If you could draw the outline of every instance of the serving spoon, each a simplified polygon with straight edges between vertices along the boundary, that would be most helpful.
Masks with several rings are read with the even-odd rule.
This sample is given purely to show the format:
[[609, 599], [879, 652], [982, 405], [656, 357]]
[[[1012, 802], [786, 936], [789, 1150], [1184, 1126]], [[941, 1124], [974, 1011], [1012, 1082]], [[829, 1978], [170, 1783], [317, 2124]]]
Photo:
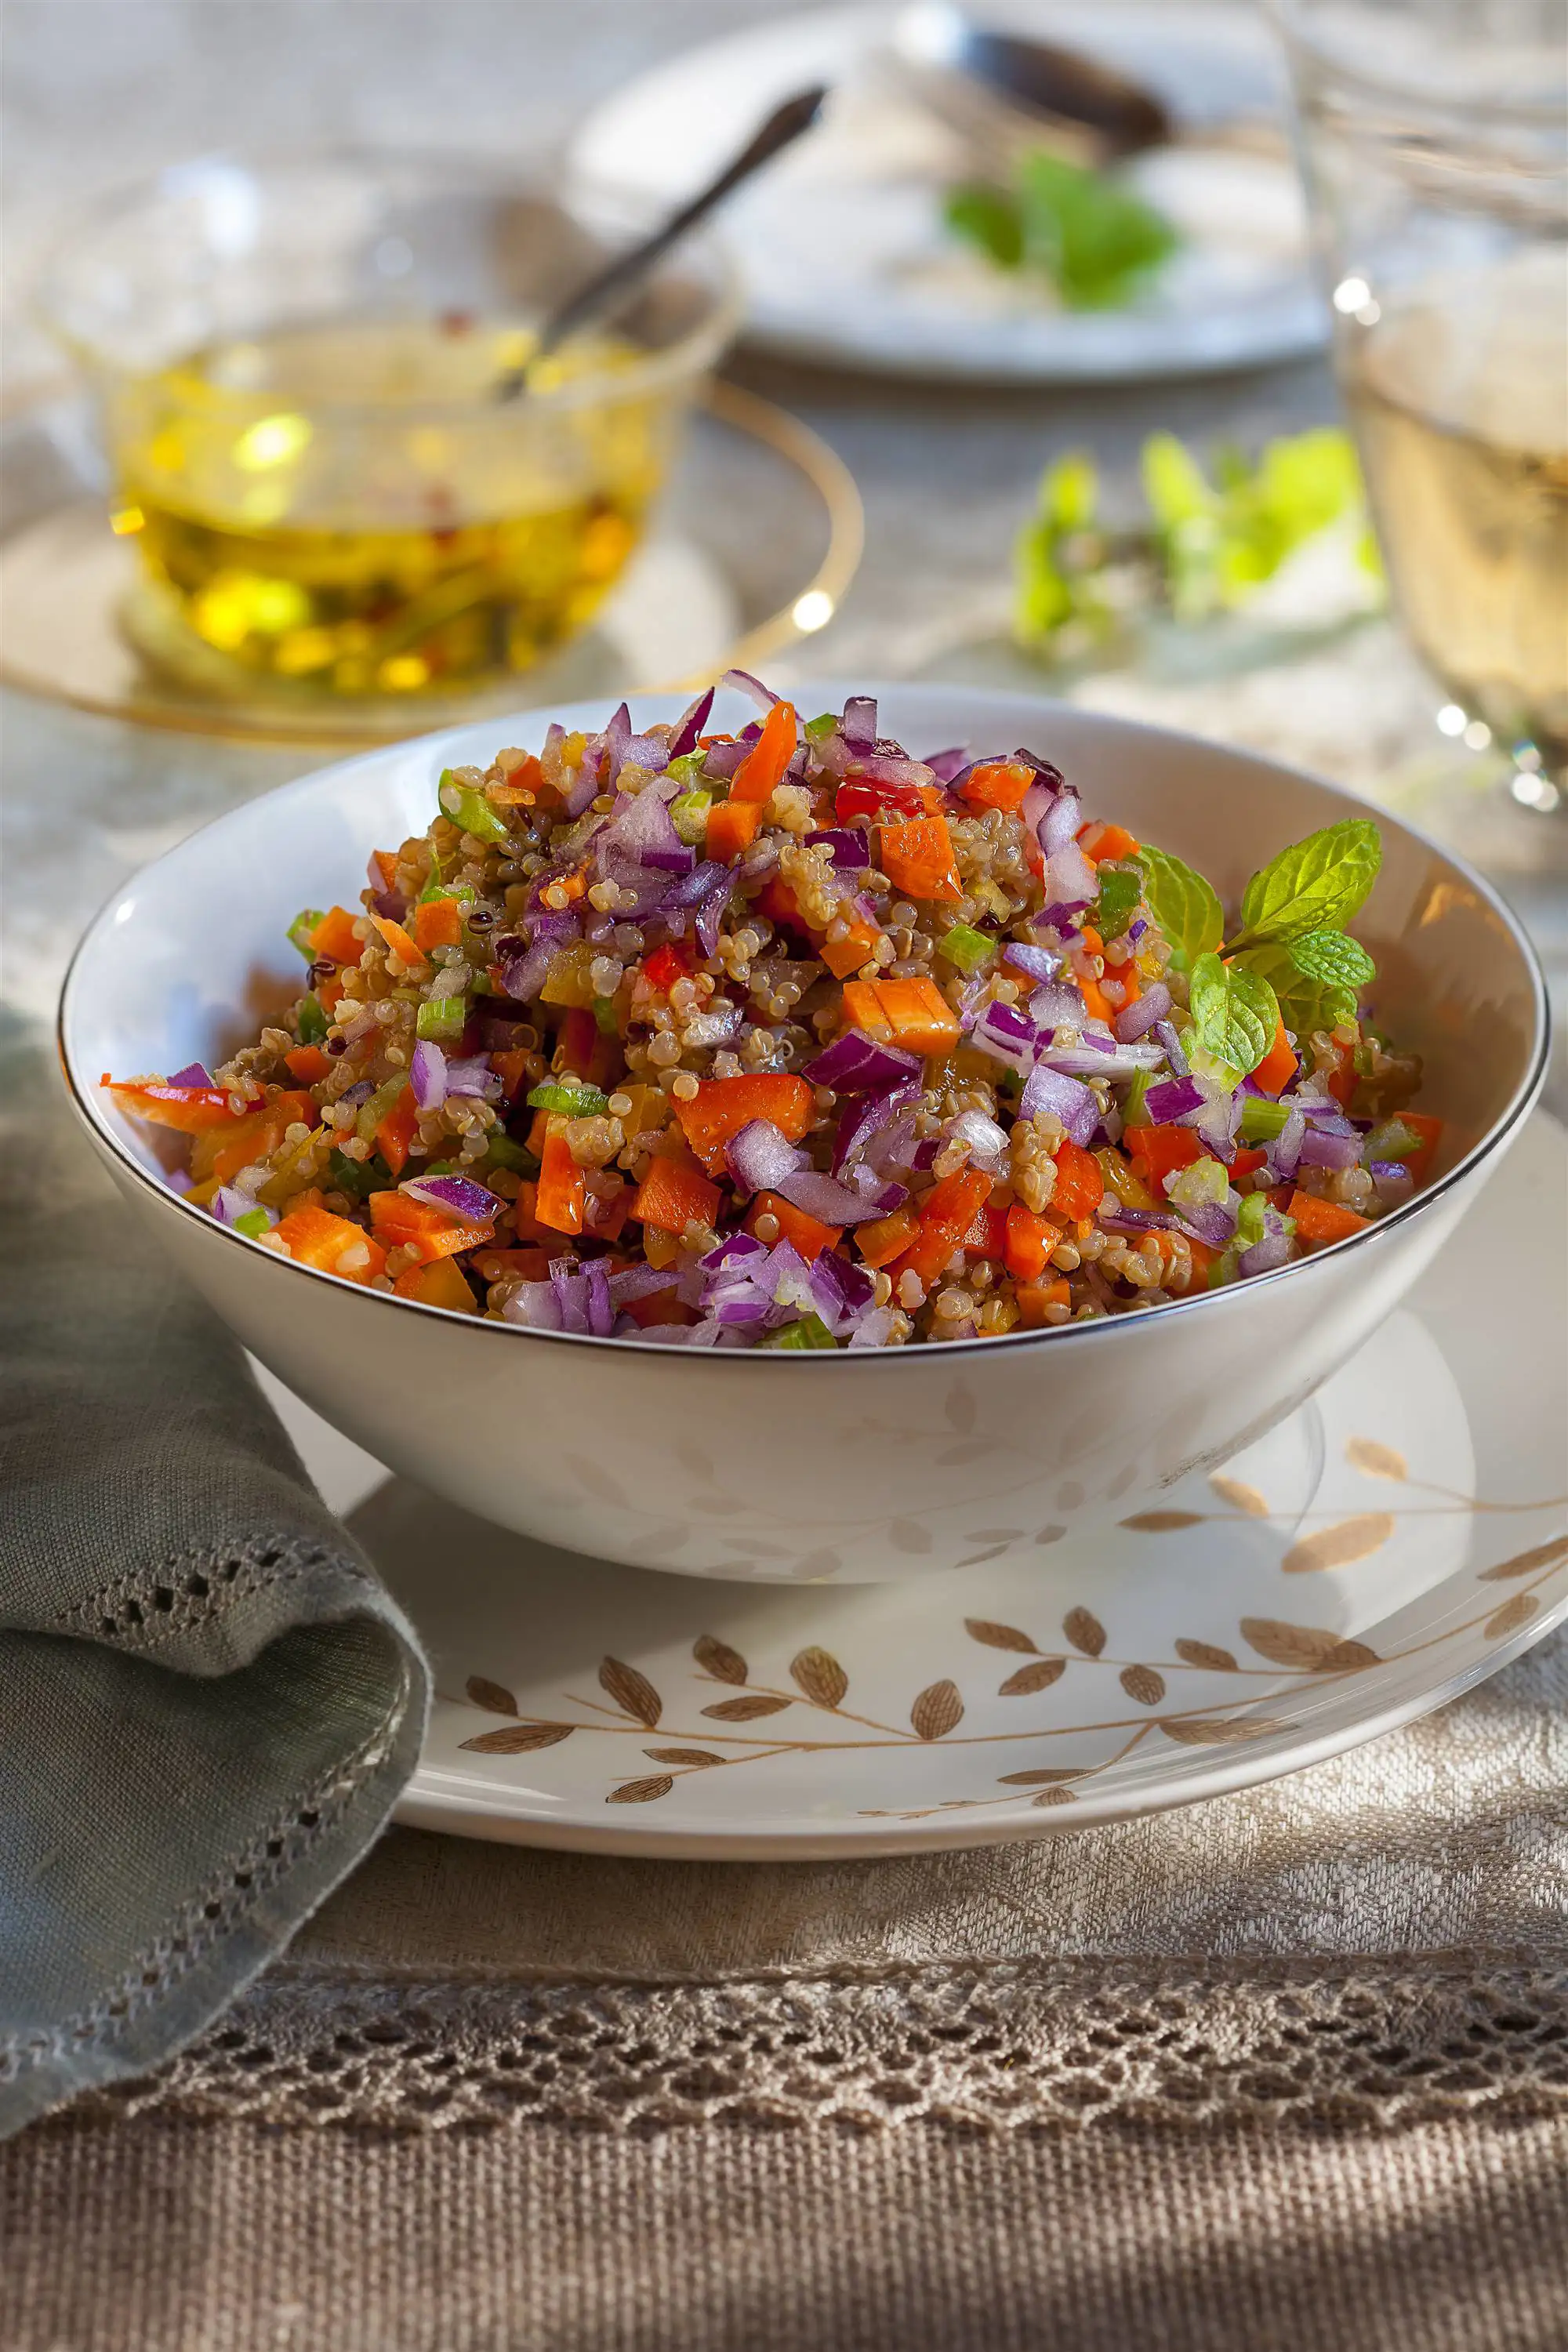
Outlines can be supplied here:
[[1100, 59], [1059, 46], [979, 24], [946, 0], [930, 0], [907, 11], [893, 28], [892, 53], [932, 108], [973, 134], [979, 118], [1002, 110], [1034, 122], [1091, 134], [1100, 162], [1114, 162], [1172, 141], [1176, 132], [1169, 109], [1146, 88]]
[[661, 258], [734, 191], [816, 123], [828, 91], [825, 86], [814, 86], [791, 96], [770, 114], [747, 145], [711, 182], [682, 206], [654, 233], [605, 267], [546, 318], [526, 360], [497, 379], [493, 394], [499, 401], [510, 401], [526, 391], [532, 366], [590, 320], [618, 306], [657, 265]]

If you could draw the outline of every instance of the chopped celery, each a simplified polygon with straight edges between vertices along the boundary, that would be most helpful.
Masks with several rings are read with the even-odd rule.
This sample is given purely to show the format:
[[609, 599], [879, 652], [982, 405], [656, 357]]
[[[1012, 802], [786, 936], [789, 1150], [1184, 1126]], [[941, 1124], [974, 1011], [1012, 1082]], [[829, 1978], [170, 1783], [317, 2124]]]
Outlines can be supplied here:
[[233, 1230], [247, 1237], [257, 1238], [272, 1229], [273, 1219], [265, 1208], [258, 1207], [234, 1219]]
[[1219, 1160], [1203, 1156], [1167, 1177], [1165, 1188], [1168, 1197], [1179, 1205], [1223, 1204], [1229, 1196], [1228, 1171]]
[[1151, 1125], [1143, 1104], [1149, 1083], [1149, 1074], [1142, 1069], [1134, 1073], [1122, 1103], [1123, 1128]]
[[1255, 1146], [1274, 1140], [1281, 1134], [1290, 1115], [1290, 1108], [1288, 1104], [1270, 1100], [1259, 1096], [1249, 1096], [1244, 1099], [1239, 1128], [1239, 1138], [1245, 1145]]
[[317, 997], [310, 992], [299, 1002], [296, 1016], [297, 1035], [300, 1045], [321, 1045], [329, 1035], [329, 1023]]
[[334, 1148], [330, 1156], [329, 1165], [333, 1187], [353, 1198], [364, 1199], [373, 1192], [384, 1188], [390, 1181], [390, 1174], [376, 1156], [367, 1162], [359, 1162]]
[[460, 1036], [466, 1021], [466, 999], [460, 994], [440, 997], [427, 998], [419, 1004], [416, 1024], [417, 1038], [436, 1042], [450, 1041]]
[[1214, 1289], [1227, 1285], [1238, 1279], [1238, 1263], [1242, 1249], [1233, 1241], [1212, 1265], [1208, 1272], [1207, 1287]]
[[821, 714], [805, 723], [805, 733], [813, 743], [820, 743], [829, 738], [839, 727], [841, 722], [839, 714], [829, 711]]
[[712, 805], [712, 794], [705, 790], [690, 790], [681, 793], [669, 803], [669, 814], [679, 837], [688, 847], [700, 847], [704, 841], [709, 811]]
[[409, 1084], [407, 1077], [400, 1072], [382, 1084], [358, 1108], [355, 1124], [357, 1137], [363, 1141], [369, 1142], [373, 1140], [381, 1123], [390, 1113]]
[[427, 1163], [422, 1171], [422, 1176], [426, 1178], [440, 1175], [449, 1175], [462, 1173], [457, 1163], [445, 1160], [439, 1160]]
[[472, 993], [483, 996], [494, 995], [497, 992], [487, 971], [480, 971], [474, 975], [469, 983]]
[[300, 912], [288, 928], [287, 936], [290, 941], [308, 961], [314, 961], [314, 952], [310, 943], [311, 936], [323, 919], [322, 911], [314, 909], [305, 909]]
[[1402, 1160], [1414, 1155], [1422, 1149], [1422, 1138], [1395, 1116], [1375, 1126], [1368, 1136], [1363, 1148], [1363, 1164], [1374, 1160]]
[[1255, 1192], [1242, 1196], [1237, 1218], [1237, 1241], [1242, 1247], [1248, 1247], [1264, 1238], [1267, 1203], [1265, 1195]]
[[603, 1113], [607, 1108], [608, 1097], [599, 1089], [585, 1084], [548, 1081], [531, 1087], [526, 1097], [527, 1108], [574, 1117], [586, 1117]]
[[706, 754], [699, 750], [675, 757], [668, 763], [664, 774], [677, 781], [683, 794], [693, 790], [701, 784], [704, 773]]
[[479, 790], [458, 783], [451, 770], [445, 770], [439, 781], [437, 797], [442, 813], [476, 839], [498, 845], [507, 845], [511, 838], [508, 826]]
[[492, 1132], [489, 1139], [487, 1152], [481, 1165], [482, 1170], [501, 1169], [530, 1176], [537, 1175], [540, 1163], [534, 1156], [510, 1138], [498, 1132]]
[[593, 1002], [592, 1009], [596, 1027], [600, 1034], [610, 1036], [618, 1035], [619, 1032], [615, 1003], [613, 997], [596, 996]]
[[954, 922], [938, 943], [938, 951], [948, 961], [966, 973], [973, 973], [996, 952], [998, 941], [964, 922]]
[[768, 1336], [758, 1344], [763, 1349], [832, 1349], [837, 1345], [818, 1315], [810, 1313]]

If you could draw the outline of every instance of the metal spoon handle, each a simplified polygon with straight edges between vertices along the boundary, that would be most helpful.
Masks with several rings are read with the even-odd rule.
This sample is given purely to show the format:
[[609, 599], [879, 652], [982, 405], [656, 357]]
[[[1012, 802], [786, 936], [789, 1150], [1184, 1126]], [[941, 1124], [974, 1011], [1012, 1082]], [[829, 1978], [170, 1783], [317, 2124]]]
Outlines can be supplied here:
[[530, 365], [604, 310], [611, 307], [686, 235], [734, 190], [809, 129], [816, 121], [828, 91], [821, 86], [803, 90], [783, 103], [766, 120], [742, 152], [708, 185], [670, 217], [660, 228], [588, 281], [543, 323], [528, 362], [498, 381], [497, 397], [509, 400], [525, 387]]

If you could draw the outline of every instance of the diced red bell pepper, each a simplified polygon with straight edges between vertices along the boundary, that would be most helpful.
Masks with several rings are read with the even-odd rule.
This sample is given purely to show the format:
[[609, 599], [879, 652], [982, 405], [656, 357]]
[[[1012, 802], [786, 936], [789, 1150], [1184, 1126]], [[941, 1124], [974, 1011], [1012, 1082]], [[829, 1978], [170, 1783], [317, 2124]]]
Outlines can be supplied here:
[[904, 1273], [912, 1271], [928, 1292], [963, 1241], [981, 1206], [988, 1200], [993, 1179], [982, 1170], [962, 1169], [938, 1183], [919, 1207], [919, 1229], [913, 1244], [888, 1269], [896, 1290]]
[[744, 1230], [754, 1234], [758, 1219], [765, 1214], [773, 1217], [779, 1228], [779, 1237], [791, 1244], [807, 1263], [813, 1262], [823, 1251], [835, 1248], [842, 1237], [843, 1228], [834, 1228], [807, 1214], [774, 1192], [764, 1191], [755, 1195], [744, 1222]]
[[1291, 1194], [1288, 1213], [1296, 1222], [1298, 1237], [1309, 1245], [1322, 1246], [1365, 1230], [1370, 1221], [1339, 1203], [1328, 1202], [1297, 1189]]
[[1139, 855], [1141, 844], [1126, 828], [1110, 822], [1091, 822], [1080, 827], [1075, 838], [1085, 856], [1097, 863], [1123, 860]]
[[1017, 761], [993, 761], [977, 766], [958, 789], [959, 797], [974, 808], [998, 808], [1007, 811], [1016, 811], [1036, 781], [1034, 769]]
[[660, 1231], [679, 1234], [690, 1220], [711, 1227], [717, 1216], [721, 1198], [720, 1189], [697, 1169], [661, 1155], [652, 1160], [629, 1212], [632, 1217]]
[[685, 940], [661, 943], [645, 957], [641, 967], [644, 977], [660, 992], [667, 995], [678, 981], [690, 976], [694, 967], [691, 950]]
[[104, 1079], [104, 1083], [121, 1109], [144, 1121], [192, 1134], [238, 1124], [238, 1120], [253, 1114], [237, 1113], [231, 1108], [226, 1090], [215, 1087], [171, 1087], [158, 1082], [142, 1085]]
[[481, 1311], [469, 1283], [450, 1255], [406, 1269], [394, 1283], [395, 1293], [401, 1297], [455, 1312], [476, 1314]]
[[401, 1247], [414, 1251], [419, 1261], [425, 1263], [481, 1246], [494, 1236], [492, 1223], [465, 1220], [397, 1188], [385, 1188], [370, 1195], [368, 1205], [374, 1234], [387, 1248]]
[[1122, 1141], [1125, 1151], [1138, 1165], [1139, 1172], [1155, 1193], [1163, 1192], [1163, 1178], [1195, 1162], [1203, 1155], [1200, 1139], [1193, 1129], [1174, 1124], [1132, 1127], [1124, 1131]]
[[879, 783], [852, 775], [838, 785], [833, 804], [839, 824], [872, 824], [884, 813], [911, 820], [935, 812], [941, 808], [941, 795], [931, 788], [916, 785]]
[[963, 1238], [962, 1244], [967, 1255], [999, 1259], [1005, 1255], [1007, 1234], [1007, 1213], [1004, 1206], [988, 1200], [982, 1203]]
[[813, 1088], [804, 1078], [789, 1073], [763, 1073], [702, 1081], [691, 1101], [675, 1100], [676, 1116], [695, 1155], [710, 1176], [721, 1176], [726, 1172], [725, 1145], [745, 1126], [754, 1119], [769, 1120], [793, 1143], [798, 1143], [809, 1130], [816, 1114]]
[[361, 1285], [366, 1285], [384, 1270], [386, 1251], [380, 1242], [352, 1222], [319, 1207], [295, 1208], [272, 1230], [295, 1262], [336, 1275]]
[[538, 1223], [554, 1232], [575, 1234], [582, 1232], [586, 1182], [584, 1170], [574, 1161], [564, 1134], [565, 1120], [558, 1115], [551, 1115], [540, 1151], [541, 1170], [534, 1196], [533, 1213]]
[[419, 1113], [411, 1087], [406, 1087], [377, 1127], [375, 1132], [376, 1145], [394, 1177], [400, 1177], [408, 1157], [409, 1147], [417, 1132]]
[[310, 936], [309, 944], [312, 957], [328, 959], [341, 965], [356, 965], [362, 956], [364, 943], [354, 935], [353, 925], [362, 918], [339, 906], [334, 906], [323, 917]]
[[1092, 1216], [1105, 1195], [1105, 1174], [1092, 1154], [1068, 1139], [1063, 1139], [1055, 1155], [1057, 1178], [1050, 1205], [1061, 1214], [1074, 1221]]
[[1267, 1094], [1276, 1097], [1290, 1083], [1298, 1068], [1298, 1057], [1290, 1047], [1282, 1019], [1278, 1021], [1275, 1037], [1268, 1052], [1251, 1074], [1255, 1084]]
[[1037, 1283], [1044, 1276], [1052, 1255], [1061, 1241], [1063, 1228], [1016, 1201], [1006, 1211], [1004, 1255], [1008, 1272], [1021, 1284]]
[[878, 859], [894, 887], [914, 899], [928, 901], [958, 900], [963, 894], [956, 866], [952, 837], [944, 817], [931, 815], [879, 827]]

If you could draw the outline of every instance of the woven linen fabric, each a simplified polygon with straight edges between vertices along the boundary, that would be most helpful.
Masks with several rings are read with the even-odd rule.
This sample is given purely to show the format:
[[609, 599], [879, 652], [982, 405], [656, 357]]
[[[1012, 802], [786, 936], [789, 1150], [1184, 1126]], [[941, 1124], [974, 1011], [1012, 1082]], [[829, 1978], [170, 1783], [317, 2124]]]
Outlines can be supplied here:
[[145, 1239], [75, 1138], [37, 1042], [15, 1023], [0, 1044], [0, 2133], [16, 2128], [84, 2086], [111, 2083], [161, 2062], [205, 2025], [256, 1976], [373, 1841], [416, 1760], [427, 1709], [427, 1675], [416, 1638], [357, 1546], [321, 1505], [235, 1343]]

